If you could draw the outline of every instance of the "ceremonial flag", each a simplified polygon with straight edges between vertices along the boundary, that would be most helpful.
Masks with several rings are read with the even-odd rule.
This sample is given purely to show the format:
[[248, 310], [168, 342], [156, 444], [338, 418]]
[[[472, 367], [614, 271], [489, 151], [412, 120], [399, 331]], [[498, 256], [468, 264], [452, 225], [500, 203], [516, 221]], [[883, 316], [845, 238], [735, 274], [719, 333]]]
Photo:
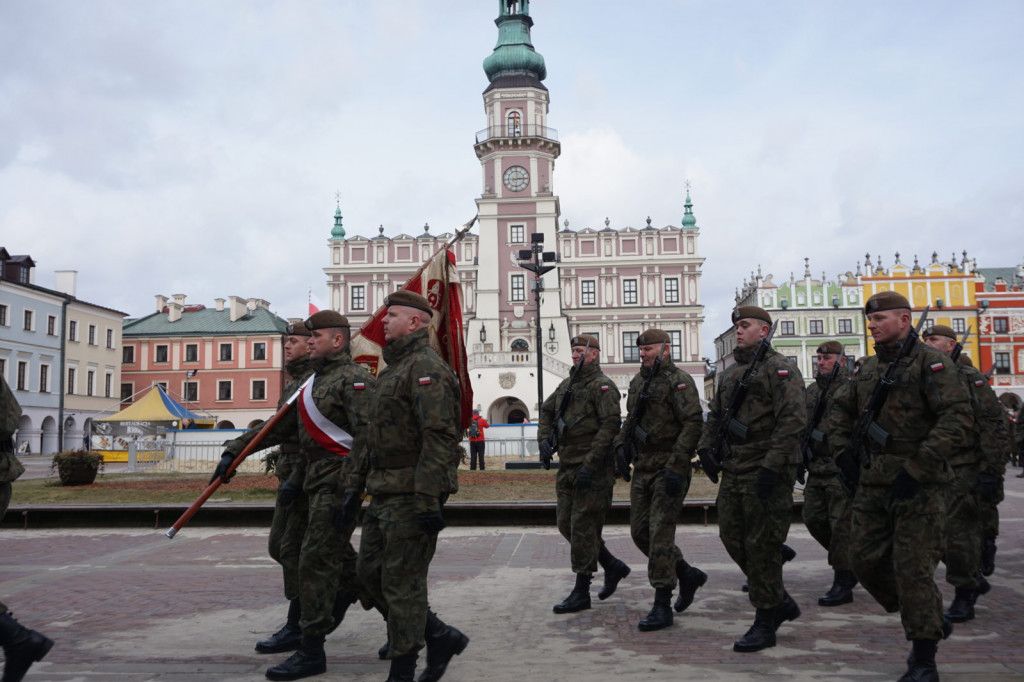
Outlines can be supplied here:
[[325, 305], [319, 298], [312, 294], [311, 290], [309, 291], [308, 310], [308, 317], [319, 311], [326, 309]]

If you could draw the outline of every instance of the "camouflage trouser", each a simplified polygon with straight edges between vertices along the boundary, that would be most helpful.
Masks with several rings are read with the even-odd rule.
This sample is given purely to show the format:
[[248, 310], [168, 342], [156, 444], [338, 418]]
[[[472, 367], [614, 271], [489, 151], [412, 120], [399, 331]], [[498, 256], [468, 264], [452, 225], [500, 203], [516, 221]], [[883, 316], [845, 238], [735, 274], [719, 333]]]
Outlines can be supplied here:
[[630, 528], [633, 541], [643, 554], [648, 557], [648, 578], [652, 587], [674, 589], [677, 583], [675, 566], [683, 556], [675, 541], [677, 519], [690, 484], [690, 473], [688, 469], [683, 481], [683, 491], [680, 496], [670, 497], [665, 493], [664, 471], [650, 472], [634, 470], [630, 491]]
[[420, 528], [414, 506], [414, 494], [374, 496], [363, 519], [358, 565], [360, 580], [372, 599], [386, 608], [387, 624], [391, 659], [415, 652], [424, 647], [428, 603], [427, 586], [428, 569], [436, 548], [437, 534], [427, 534]]
[[824, 548], [828, 551], [828, 563], [835, 570], [850, 570], [851, 566], [850, 551], [851, 529], [851, 506], [850, 499], [840, 483], [837, 475], [829, 475], [825, 476], [810, 474], [803, 492], [804, 499], [802, 517], [810, 534]]
[[860, 485], [852, 502], [852, 521], [853, 533], [851, 551], [854, 572], [862, 585], [888, 613], [899, 611], [907, 640], [925, 639], [938, 641], [942, 638], [942, 597], [933, 577], [945, 544], [945, 486], [925, 485], [909, 500], [893, 501], [891, 487]]
[[574, 487], [577, 472], [582, 464], [561, 464], [556, 475], [557, 525], [560, 533], [570, 543], [571, 565], [573, 573], [591, 575], [597, 570], [597, 561], [602, 543], [601, 535], [607, 511], [610, 507], [613, 493], [614, 473], [608, 468], [594, 473], [592, 486], [579, 492]]
[[5, 481], [0, 481], [0, 521], [2, 521], [5, 515], [11, 500], [12, 494], [12, 483]]
[[350, 542], [351, 530], [346, 529], [347, 533], [339, 533], [332, 523], [332, 508], [340, 504], [334, 487], [322, 486], [308, 492], [309, 515], [308, 524], [302, 543], [299, 559], [299, 590], [301, 605], [301, 615], [300, 626], [304, 636], [312, 638], [324, 636], [333, 624], [332, 611], [338, 589], [343, 585], [357, 594], [359, 588], [356, 572], [357, 555]]
[[1003, 484], [1001, 481], [997, 497], [991, 501], [987, 501], [979, 499], [979, 516], [980, 532], [983, 539], [993, 539], [997, 537], [999, 533], [999, 518], [998, 505], [1004, 500], [1004, 491]]
[[305, 492], [299, 492], [292, 504], [287, 507], [275, 506], [268, 542], [268, 554], [282, 566], [283, 571], [285, 599], [291, 600], [299, 597], [299, 566], [302, 543], [308, 526], [309, 500]]
[[954, 480], [945, 491], [946, 501], [946, 545], [944, 559], [946, 566], [946, 581], [955, 587], [976, 590], [979, 586], [976, 576], [980, 568], [981, 551], [980, 534], [980, 508], [976, 490], [977, 470], [974, 466], [954, 466]]
[[779, 605], [783, 600], [785, 593], [782, 572], [781, 548], [788, 534], [793, 500], [792, 490], [795, 477], [794, 466], [781, 475], [782, 481], [776, 486], [768, 500], [763, 502], [758, 498], [756, 490], [757, 471], [740, 474], [723, 472], [717, 499], [719, 535], [729, 555], [748, 578], [750, 603], [756, 608], [769, 609]]

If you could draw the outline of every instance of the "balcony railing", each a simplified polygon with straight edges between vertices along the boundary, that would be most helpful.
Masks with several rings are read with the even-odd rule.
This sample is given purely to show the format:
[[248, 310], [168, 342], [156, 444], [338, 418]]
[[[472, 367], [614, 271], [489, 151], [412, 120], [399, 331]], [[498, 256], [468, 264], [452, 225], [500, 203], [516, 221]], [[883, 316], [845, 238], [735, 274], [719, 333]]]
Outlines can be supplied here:
[[476, 135], [476, 143], [480, 143], [488, 140], [502, 138], [510, 139], [519, 138], [540, 138], [553, 141], [558, 141], [558, 133], [555, 129], [543, 126], [527, 124], [515, 126], [507, 125], [490, 127], [480, 131]]

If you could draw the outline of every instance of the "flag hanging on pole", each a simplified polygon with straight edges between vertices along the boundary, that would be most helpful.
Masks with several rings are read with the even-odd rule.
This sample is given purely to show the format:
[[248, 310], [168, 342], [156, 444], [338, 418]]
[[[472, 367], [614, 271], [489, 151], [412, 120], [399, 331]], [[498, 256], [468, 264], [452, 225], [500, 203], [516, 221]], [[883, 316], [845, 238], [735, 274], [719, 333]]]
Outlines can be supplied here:
[[310, 316], [319, 311], [326, 309], [325, 304], [309, 290], [308, 299], [308, 315]]
[[[434, 312], [429, 325], [431, 345], [454, 371], [460, 383], [462, 428], [467, 429], [472, 416], [473, 393], [467, 367], [462, 310], [461, 287], [455, 263], [455, 254], [451, 249], [476, 221], [476, 217], [462, 227], [453, 239], [438, 250], [401, 288], [425, 296]], [[354, 362], [365, 366], [375, 377], [385, 365], [382, 356], [385, 340], [383, 324], [387, 309], [382, 305], [353, 337], [350, 345]]]

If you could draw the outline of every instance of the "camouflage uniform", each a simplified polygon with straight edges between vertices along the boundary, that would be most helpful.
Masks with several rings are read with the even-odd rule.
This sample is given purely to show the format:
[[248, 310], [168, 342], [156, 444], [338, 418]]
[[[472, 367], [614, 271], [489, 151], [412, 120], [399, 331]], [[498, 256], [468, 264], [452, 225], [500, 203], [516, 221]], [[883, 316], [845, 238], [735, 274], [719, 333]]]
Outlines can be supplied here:
[[[972, 420], [967, 392], [947, 354], [918, 342], [900, 364], [900, 370], [876, 422], [892, 436], [884, 448], [869, 440], [870, 462], [861, 462], [859, 482], [853, 501], [853, 535], [851, 548], [854, 572], [864, 587], [889, 612], [900, 611], [907, 640], [939, 641], [943, 636], [942, 599], [933, 577], [945, 544], [945, 491], [953, 477], [949, 458], [967, 442]], [[859, 416], [885, 369], [898, 353], [900, 341], [875, 345], [876, 355], [864, 361], [848, 390], [839, 393], [829, 414], [830, 438], [834, 457], [843, 452]], [[893, 499], [902, 470], [921, 486], [909, 499]]]
[[[614, 382], [603, 373], [596, 359], [583, 365], [564, 416], [565, 428], [557, 434], [559, 465], [556, 477], [557, 523], [560, 532], [570, 544], [571, 566], [574, 573], [589, 576], [595, 572], [603, 543], [601, 536], [604, 520], [611, 503], [615, 479], [612, 444], [621, 424], [619, 392]], [[562, 381], [555, 391], [542, 404], [538, 429], [538, 441], [544, 441], [556, 430], [555, 415], [572, 377]], [[591, 485], [583, 490], [575, 489], [576, 474], [584, 464], [593, 476]]]
[[[630, 530], [635, 544], [648, 558], [648, 577], [652, 587], [674, 589], [677, 582], [676, 566], [684, 557], [675, 542], [676, 522], [691, 481], [690, 461], [700, 434], [703, 420], [700, 402], [692, 378], [684, 371], [676, 367], [669, 357], [661, 361], [658, 374], [651, 379], [645, 413], [638, 427], [648, 435], [645, 445], [637, 444], [630, 493]], [[635, 409], [638, 397], [653, 369], [643, 367], [630, 383], [627, 405], [628, 413]], [[670, 498], [665, 491], [664, 475], [667, 468], [683, 479], [682, 495]], [[616, 438], [615, 446], [623, 445], [627, 433], [623, 429]]]
[[[11, 483], [23, 473], [24, 469], [14, 452], [13, 437], [17, 429], [22, 414], [22, 410], [2, 375], [0, 375], [0, 520], [4, 518], [11, 499], [12, 487]], [[0, 601], [0, 614], [7, 613], [7, 606]]]
[[[420, 329], [387, 343], [382, 353], [387, 366], [379, 375], [368, 435], [368, 452], [359, 462], [365, 471], [366, 490], [373, 497], [363, 519], [358, 570], [363, 585], [386, 611], [391, 659], [413, 654], [424, 647], [428, 619], [427, 572], [436, 548], [437, 533], [427, 533], [421, 526], [417, 514], [440, 511], [441, 500], [452, 491], [453, 465], [461, 438], [460, 391], [456, 376], [429, 344], [428, 329]], [[349, 490], [362, 490], [362, 475], [350, 477]]]
[[[743, 441], [731, 433], [728, 437], [731, 453], [722, 461], [723, 473], [717, 500], [719, 533], [726, 550], [747, 577], [751, 604], [762, 610], [778, 608], [787, 597], [782, 578], [782, 547], [789, 529], [797, 464], [800, 460], [799, 445], [807, 420], [802, 376], [795, 364], [770, 348], [753, 374], [747, 396], [734, 417], [748, 428], [747, 436]], [[736, 347], [733, 352], [736, 363], [722, 373], [716, 393], [709, 406], [709, 412], [698, 449], [709, 448], [721, 414], [735, 386], [753, 359], [757, 345]], [[767, 499], [763, 502], [757, 492], [758, 473], [764, 467], [780, 477]]]
[[828, 433], [827, 414], [837, 392], [850, 382], [850, 374], [844, 367], [839, 369], [834, 380], [829, 386], [829, 376], [818, 375], [813, 383], [806, 388], [806, 406], [808, 418], [812, 418], [819, 398], [827, 386], [824, 413], [815, 428], [823, 435], [819, 440], [812, 432], [810, 444], [812, 458], [808, 455], [808, 475], [803, 494], [804, 499], [802, 517], [809, 532], [820, 545], [828, 551], [828, 563], [836, 571], [850, 571], [851, 503], [838, 478], [839, 471], [828, 447]]

